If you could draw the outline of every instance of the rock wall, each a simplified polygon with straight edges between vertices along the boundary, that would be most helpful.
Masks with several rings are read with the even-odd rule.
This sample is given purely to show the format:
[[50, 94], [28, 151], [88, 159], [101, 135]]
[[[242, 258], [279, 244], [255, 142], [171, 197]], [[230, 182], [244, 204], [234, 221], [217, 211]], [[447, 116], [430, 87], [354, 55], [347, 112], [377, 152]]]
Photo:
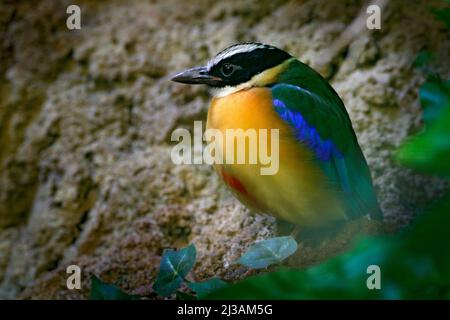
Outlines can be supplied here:
[[[181, 247], [193, 241], [198, 249], [198, 259], [192, 277], [199, 280], [213, 276], [234, 280], [251, 274], [243, 268], [230, 265], [251, 242], [274, 235], [273, 218], [252, 215], [228, 193], [208, 165], [174, 166], [170, 159], [170, 134], [177, 127], [192, 128], [193, 120], [205, 120], [209, 96], [205, 88], [179, 85], [168, 81], [169, 75], [181, 69], [203, 63], [218, 51], [235, 42], [254, 41], [266, 42], [285, 49], [305, 62], [313, 64], [319, 53], [325, 51], [365, 5], [363, 1], [205, 1], [76, 1], [82, 11], [82, 30], [69, 31], [66, 27], [66, 7], [74, 1], [43, 0], [37, 1], [2, 1], [0, 8], [0, 298], [86, 298], [89, 291], [89, 276], [95, 274], [131, 293], [156, 298], [151, 286], [156, 275], [162, 250], [169, 247]], [[439, 70], [443, 76], [450, 76], [450, 32], [428, 12], [430, 1], [391, 1], [387, 6], [381, 30], [368, 32], [355, 39], [333, 64], [334, 71], [330, 81], [344, 101], [371, 169], [381, 204], [386, 216], [386, 230], [396, 230], [409, 222], [425, 203], [438, 196], [445, 186], [441, 181], [415, 174], [396, 165], [391, 158], [392, 151], [420, 125], [421, 109], [416, 95], [423, 76], [412, 69], [412, 62], [419, 51], [426, 49], [436, 52]], [[346, 247], [350, 237], [342, 236], [319, 248], [303, 245], [296, 259], [296, 265], [307, 265], [321, 261]], [[65, 267], [77, 263], [83, 270], [83, 290], [67, 291]]]

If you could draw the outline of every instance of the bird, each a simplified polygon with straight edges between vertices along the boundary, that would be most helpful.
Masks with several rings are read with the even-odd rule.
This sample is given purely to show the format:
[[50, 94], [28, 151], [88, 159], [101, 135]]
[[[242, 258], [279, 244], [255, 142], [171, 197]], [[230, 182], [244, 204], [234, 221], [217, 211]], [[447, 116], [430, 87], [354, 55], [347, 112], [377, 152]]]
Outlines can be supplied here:
[[366, 216], [370, 220], [382, 220], [383, 216], [375, 193], [369, 168], [359, 144], [349, 116], [342, 100], [329, 83], [316, 71], [287, 52], [274, 46], [255, 42], [234, 44], [219, 52], [203, 66], [188, 69], [173, 76], [171, 80], [180, 83], [194, 85], [202, 84], [209, 87], [212, 97], [207, 116], [206, 128], [219, 130], [224, 133], [229, 129], [265, 129], [270, 130], [279, 129], [279, 169], [274, 175], [262, 175], [258, 170], [262, 163], [252, 164], [221, 163], [213, 164], [218, 174], [236, 197], [248, 208], [258, 213], [270, 215], [299, 227], [321, 227]]

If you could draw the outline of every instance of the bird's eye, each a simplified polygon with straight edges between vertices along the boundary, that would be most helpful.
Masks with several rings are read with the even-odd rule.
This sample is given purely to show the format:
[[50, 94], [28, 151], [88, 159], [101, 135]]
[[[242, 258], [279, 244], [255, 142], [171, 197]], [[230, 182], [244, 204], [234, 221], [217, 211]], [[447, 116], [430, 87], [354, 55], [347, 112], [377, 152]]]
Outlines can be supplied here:
[[221, 69], [221, 73], [226, 77], [228, 77], [232, 75], [236, 69], [236, 66], [232, 64], [228, 63], [226, 63], [222, 65]]

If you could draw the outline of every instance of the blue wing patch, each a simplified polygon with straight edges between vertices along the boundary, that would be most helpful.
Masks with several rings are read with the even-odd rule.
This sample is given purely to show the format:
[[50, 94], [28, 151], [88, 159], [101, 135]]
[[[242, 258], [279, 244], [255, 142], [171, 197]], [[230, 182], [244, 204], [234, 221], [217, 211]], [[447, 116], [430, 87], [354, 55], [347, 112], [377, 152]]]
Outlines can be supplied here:
[[[373, 218], [381, 219], [382, 215], [372, 185], [369, 168], [359, 147], [344, 106], [320, 97], [310, 91], [295, 85], [282, 83], [274, 85], [271, 89], [274, 109], [282, 120], [289, 124], [294, 131], [296, 139], [313, 151], [318, 165], [328, 178], [329, 182], [337, 191], [341, 191], [347, 210], [348, 217], [357, 217], [369, 213]], [[342, 139], [334, 141], [330, 138], [336, 130], [344, 130], [336, 133]], [[318, 124], [326, 125], [320, 131], [317, 127]]]
[[309, 149], [313, 151], [320, 165], [330, 179], [337, 174], [337, 178], [333, 179], [335, 183], [339, 182], [340, 186], [345, 193], [349, 194], [351, 193], [350, 184], [345, 161], [342, 154], [330, 139], [326, 140], [321, 138], [316, 128], [308, 124], [307, 122], [300, 112], [288, 108], [285, 103], [278, 99], [274, 99], [273, 102], [275, 109], [281, 119], [287, 122], [291, 127], [295, 129], [296, 138], [305, 144]]
[[281, 118], [292, 126], [296, 131], [296, 138], [304, 143], [312, 150], [313, 150], [317, 158], [322, 161], [330, 161], [333, 157], [342, 158], [342, 154], [331, 140], [323, 140], [320, 136], [315, 127], [309, 125], [300, 112], [292, 110], [286, 107], [285, 103], [278, 99], [274, 99], [273, 102], [275, 109]]

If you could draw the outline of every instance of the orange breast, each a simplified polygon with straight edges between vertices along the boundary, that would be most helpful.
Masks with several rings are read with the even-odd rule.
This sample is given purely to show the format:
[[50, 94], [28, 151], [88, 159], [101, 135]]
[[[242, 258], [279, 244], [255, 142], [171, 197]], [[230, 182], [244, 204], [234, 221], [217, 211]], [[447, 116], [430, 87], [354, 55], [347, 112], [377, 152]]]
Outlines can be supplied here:
[[[266, 88], [254, 88], [247, 90], [243, 90], [222, 98], [213, 98], [208, 114], [207, 127], [220, 130], [225, 137], [227, 129], [256, 129], [258, 140], [260, 129], [272, 130], [279, 129], [279, 171], [273, 175], [261, 175], [261, 169], [264, 165], [259, 161], [255, 164], [220, 164], [215, 166], [221, 176], [242, 202], [253, 209], [274, 215], [297, 224], [310, 225], [318, 225], [330, 220], [336, 220], [345, 216], [339, 199], [330, 191], [326, 178], [318, 166], [314, 163], [312, 152], [295, 139], [292, 128], [280, 119], [273, 107], [270, 89]], [[263, 152], [272, 153], [270, 148], [271, 142], [269, 133], [267, 143], [268, 149]], [[222, 152], [226, 154], [227, 150], [223, 145]], [[257, 152], [261, 146], [258, 143]], [[246, 152], [252, 151], [247, 147]]]
[[246, 129], [250, 128], [259, 129], [267, 129], [276, 128], [286, 130], [290, 130], [287, 126], [276, 114], [273, 108], [271, 92], [268, 88], [252, 88], [252, 89], [240, 91], [222, 98], [213, 98], [208, 115], [207, 127], [223, 129], [232, 128], [236, 128]]

